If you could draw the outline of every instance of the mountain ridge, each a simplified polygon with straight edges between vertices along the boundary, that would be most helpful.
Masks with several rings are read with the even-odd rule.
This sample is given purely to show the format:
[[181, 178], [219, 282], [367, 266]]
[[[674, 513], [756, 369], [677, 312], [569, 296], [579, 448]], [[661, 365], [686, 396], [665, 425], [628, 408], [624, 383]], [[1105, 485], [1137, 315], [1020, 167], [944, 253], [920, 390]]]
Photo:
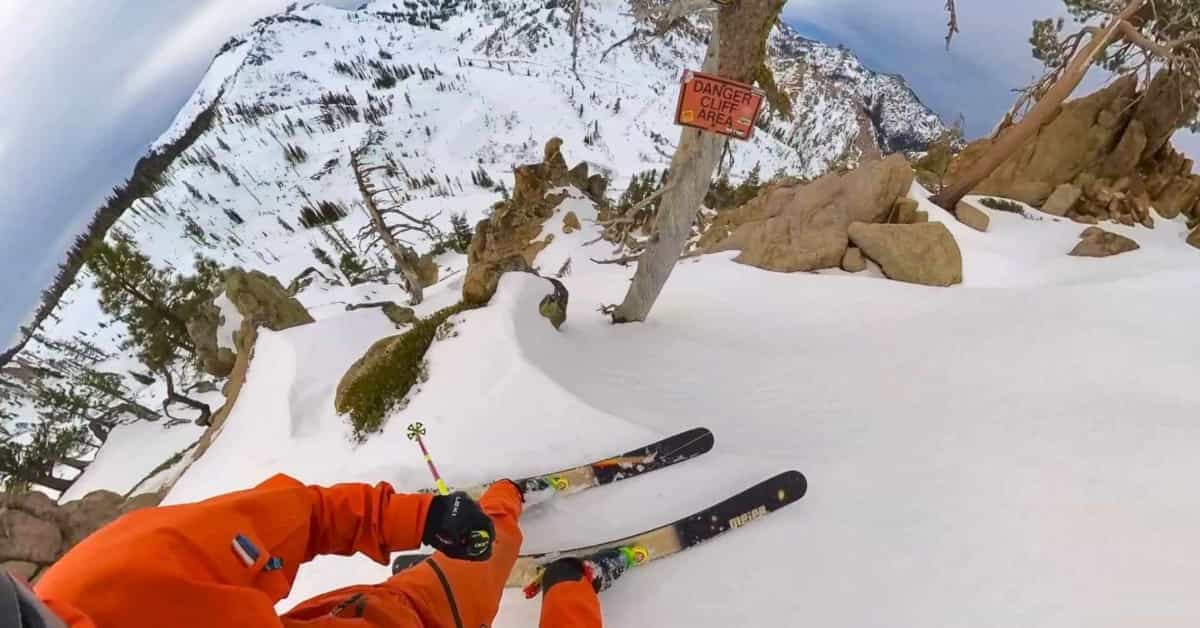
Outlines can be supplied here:
[[[538, 3], [505, 0], [493, 2], [431, 2], [373, 2], [354, 12], [313, 4], [259, 20], [225, 43], [175, 120], [150, 147], [151, 155], [181, 138], [200, 113], [215, 104], [220, 113], [215, 129], [202, 133], [195, 143], [214, 152], [206, 157], [211, 168], [229, 134], [257, 133], [256, 142], [281, 144], [281, 126], [295, 124], [288, 112], [296, 110], [303, 125], [345, 113], [315, 103], [325, 91], [359, 93], [358, 116], [369, 106], [390, 109], [379, 126], [384, 134], [404, 131], [407, 146], [425, 134], [424, 163], [452, 163], [460, 194], [467, 164], [490, 168], [500, 177], [507, 176], [507, 166], [533, 159], [545, 136], [562, 135], [573, 150], [583, 149], [587, 160], [624, 176], [666, 164], [677, 134], [669, 120], [677, 74], [683, 67], [698, 67], [706, 26], [697, 20], [660, 41], [636, 41], [608, 51], [608, 60], [597, 67], [579, 67], [586, 80], [565, 69], [571, 58], [570, 15], [558, 2]], [[765, 173], [782, 172], [812, 178], [835, 166], [854, 165], [873, 144], [881, 151], [918, 150], [946, 129], [901, 78], [869, 70], [849, 51], [826, 46], [782, 25], [771, 34], [773, 65], [797, 103], [798, 119], [789, 122], [770, 114], [754, 141], [735, 147], [730, 169], [736, 178], [758, 163]], [[492, 72], [543, 79], [530, 93], [569, 95], [570, 111], [579, 111], [576, 121], [565, 120], [563, 103], [537, 102], [554, 110], [562, 124], [534, 132], [532, 103], [502, 103], [510, 110], [494, 117], [486, 115], [476, 137], [441, 126], [435, 139], [432, 125], [394, 124], [399, 91], [347, 85], [343, 76], [304, 60], [332, 56], [370, 68], [420, 67], [433, 73], [419, 90], [403, 78], [404, 99], [428, 90], [436, 78], [442, 92], [459, 90], [467, 101], [504, 82], [482, 78], [485, 63]], [[228, 167], [212, 168], [212, 175], [229, 179], [226, 186], [201, 173], [206, 156], [191, 154], [164, 167], [164, 187], [134, 201], [113, 222], [112, 228], [164, 230], [204, 253], [213, 247], [209, 238], [195, 238], [196, 227], [223, 212], [183, 202], [194, 188], [224, 210], [241, 213], [265, 186], [286, 187], [288, 167], [259, 168], [264, 156], [260, 147], [238, 146]], [[595, 59], [640, 22], [622, 11], [625, 2], [584, 2], [579, 41], [580, 58]], [[339, 119], [326, 126], [345, 146], [371, 139], [366, 123]], [[290, 179], [300, 194], [276, 195], [275, 204], [296, 207], [311, 190], [299, 190], [320, 173], [292, 165]], [[258, 264], [286, 276], [297, 264], [277, 269], [270, 252], [254, 251], [254, 257], [224, 250], [219, 262]], [[294, 141], [329, 164], [345, 152], [333, 151], [310, 131]], [[428, 55], [404, 54], [406, 63], [398, 67], [396, 58], [418, 41], [438, 47], [442, 66]], [[155, 261], [185, 270], [193, 250], [155, 253]], [[613, 93], [585, 97], [583, 83], [608, 80]], [[165, 204], [171, 207], [173, 227], [147, 217]], [[870, 102], [872, 139], [866, 142], [860, 118]], [[342, 172], [337, 187], [341, 200], [354, 201]], [[479, 137], [490, 138], [462, 152], [436, 146], [464, 146]], [[265, 172], [274, 181], [242, 184], [243, 173], [254, 179]], [[67, 291], [87, 292], [83, 277], [75, 277]], [[267, 237], [286, 237], [285, 229], [273, 228], [261, 233]], [[617, 145], [607, 143], [610, 130], [623, 135]], [[513, 131], [524, 122], [529, 134], [521, 138]], [[255, 130], [259, 124], [273, 125], [265, 135]], [[620, 114], [638, 104], [638, 116]], [[479, 119], [479, 111], [463, 111], [467, 118]], [[244, 240], [233, 235], [233, 249]], [[489, 27], [483, 18], [500, 20]], [[20, 349], [2, 355], [10, 360]]]

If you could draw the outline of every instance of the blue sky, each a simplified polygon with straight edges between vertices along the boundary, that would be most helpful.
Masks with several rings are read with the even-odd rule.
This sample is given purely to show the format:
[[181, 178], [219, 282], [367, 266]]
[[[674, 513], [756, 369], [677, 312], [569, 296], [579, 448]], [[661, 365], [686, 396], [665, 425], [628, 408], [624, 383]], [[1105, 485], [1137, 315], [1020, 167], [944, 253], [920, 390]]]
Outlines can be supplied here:
[[[54, 273], [66, 246], [112, 187], [122, 182], [146, 148], [166, 127], [194, 89], [219, 45], [258, 17], [281, 10], [289, 0], [104, 0], [86, 3], [63, 0], [5, 0], [0, 3], [0, 181], [0, 340], [7, 339], [36, 303], [37, 297]], [[1026, 44], [1032, 20], [1062, 11], [1060, 0], [958, 0], [961, 32], [949, 53], [944, 50], [944, 0], [789, 0], [784, 19], [810, 37], [851, 47], [871, 68], [903, 74], [926, 104], [950, 121], [963, 114], [970, 137], [986, 133], [1013, 100], [1010, 90], [1027, 82], [1038, 70]], [[324, 0], [328, 4], [350, 8], [361, 0]], [[1200, 144], [1190, 137], [1182, 143], [1191, 150]]]

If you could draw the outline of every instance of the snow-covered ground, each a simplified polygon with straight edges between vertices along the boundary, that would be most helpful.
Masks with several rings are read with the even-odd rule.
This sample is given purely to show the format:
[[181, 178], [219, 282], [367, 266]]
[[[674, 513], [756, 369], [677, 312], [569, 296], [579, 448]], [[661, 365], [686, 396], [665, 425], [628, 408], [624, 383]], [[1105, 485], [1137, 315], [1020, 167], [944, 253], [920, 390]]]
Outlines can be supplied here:
[[[1107, 260], [1067, 257], [1083, 226], [1031, 211], [1041, 221], [991, 210], [991, 232], [975, 233], [925, 202], [932, 219], [948, 223], [964, 253], [964, 284], [945, 290], [886, 281], [874, 268], [865, 273], [776, 274], [732, 263], [727, 253], [682, 262], [647, 324], [612, 326], [595, 308], [621, 299], [630, 270], [585, 261], [604, 254], [603, 244], [582, 248], [594, 229], [558, 236], [537, 262], [553, 269], [572, 256], [570, 318], [558, 333], [535, 311], [549, 284], [526, 275], [506, 275], [491, 306], [455, 317], [457, 334], [434, 344], [429, 355], [431, 377], [380, 433], [358, 447], [333, 409], [334, 388], [347, 367], [374, 341], [395, 331], [376, 311], [325, 316], [315, 324], [261, 336], [241, 400], [212, 448], [184, 474], [166, 500], [174, 504], [246, 487], [280, 471], [313, 483], [388, 481], [408, 492], [431, 484], [422, 460], [403, 432], [413, 419], [427, 424], [429, 445], [446, 479], [459, 485], [547, 470], [612, 453], [691, 426], [708, 425], [718, 436], [713, 454], [646, 477], [548, 504], [524, 518], [527, 552], [615, 538], [675, 518], [786, 468], [808, 475], [810, 491], [800, 503], [695, 550], [632, 572], [602, 597], [607, 626], [1195, 626], [1200, 617], [1196, 490], [1200, 362], [1195, 361], [1195, 313], [1200, 310], [1200, 257], [1183, 243], [1184, 225], [1159, 219], [1156, 230], [1103, 225], [1137, 239], [1142, 249]], [[331, 557], [307, 566], [282, 609], [330, 587], [384, 579], [389, 570], [364, 558]], [[507, 592], [495, 626], [535, 626], [539, 604]], [[461, 285], [461, 273], [430, 290], [422, 314], [454, 301]]]

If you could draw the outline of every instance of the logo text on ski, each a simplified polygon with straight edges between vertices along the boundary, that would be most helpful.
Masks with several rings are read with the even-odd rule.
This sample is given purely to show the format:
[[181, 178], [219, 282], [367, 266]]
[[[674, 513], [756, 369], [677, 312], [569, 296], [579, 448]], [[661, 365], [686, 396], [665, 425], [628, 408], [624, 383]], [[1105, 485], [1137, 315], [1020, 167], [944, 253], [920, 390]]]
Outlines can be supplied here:
[[761, 110], [764, 92], [749, 85], [713, 75], [687, 70], [683, 73], [675, 123], [743, 140], [747, 140], [752, 136], [755, 122]]
[[729, 524], [730, 528], [738, 528], [754, 520], [762, 517], [769, 513], [765, 505], [764, 505], [730, 519]]

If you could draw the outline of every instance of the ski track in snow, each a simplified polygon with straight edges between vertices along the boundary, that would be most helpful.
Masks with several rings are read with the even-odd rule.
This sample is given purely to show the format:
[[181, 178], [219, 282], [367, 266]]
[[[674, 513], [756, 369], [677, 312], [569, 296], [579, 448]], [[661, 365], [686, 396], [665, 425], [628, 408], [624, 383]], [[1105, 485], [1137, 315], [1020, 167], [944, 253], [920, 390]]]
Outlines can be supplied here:
[[[432, 345], [430, 379], [381, 433], [357, 448], [347, 441], [347, 426], [332, 410], [333, 387], [351, 361], [390, 329], [382, 317], [356, 312], [262, 338], [244, 393], [218, 442], [183, 477], [167, 499], [172, 504], [249, 486], [279, 471], [309, 482], [390, 481], [403, 491], [427, 487], [431, 480], [403, 428], [414, 419], [426, 422], [432, 454], [450, 483], [463, 485], [568, 466], [700, 424], [714, 429], [718, 445], [707, 456], [630, 482], [551, 502], [525, 516], [525, 551], [541, 551], [616, 538], [685, 515], [786, 468], [801, 469], [810, 479], [810, 492], [801, 502], [693, 551], [630, 573], [602, 598], [607, 626], [925, 625], [1058, 626], [1192, 625], [1200, 610], [1189, 587], [1200, 575], [1192, 554], [1200, 511], [1188, 498], [1196, 469], [1194, 408], [1200, 403], [1189, 331], [1200, 287], [1182, 223], [1159, 220], [1156, 230], [1104, 226], [1139, 239], [1142, 250], [1106, 260], [1067, 257], [1082, 225], [991, 211], [991, 232], [976, 234], [924, 200], [921, 208], [949, 226], [963, 248], [965, 284], [944, 290], [882, 280], [877, 271], [777, 274], [735, 264], [726, 253], [684, 262], [676, 269], [649, 323], [613, 327], [594, 308], [622, 295], [630, 270], [587, 263], [594, 212], [573, 197], [545, 225], [558, 234], [537, 263], [553, 269], [571, 255], [571, 316], [560, 334], [535, 312], [549, 284], [525, 275], [506, 275], [490, 307], [456, 316], [458, 334]], [[282, 610], [324, 589], [384, 579], [389, 570], [364, 558], [323, 557], [305, 569]], [[535, 626], [539, 605], [509, 591], [495, 626]], [[431, 291], [429, 311], [452, 298], [462, 284], [447, 282]], [[558, 227], [567, 208], [579, 213], [586, 229], [564, 236]]]

